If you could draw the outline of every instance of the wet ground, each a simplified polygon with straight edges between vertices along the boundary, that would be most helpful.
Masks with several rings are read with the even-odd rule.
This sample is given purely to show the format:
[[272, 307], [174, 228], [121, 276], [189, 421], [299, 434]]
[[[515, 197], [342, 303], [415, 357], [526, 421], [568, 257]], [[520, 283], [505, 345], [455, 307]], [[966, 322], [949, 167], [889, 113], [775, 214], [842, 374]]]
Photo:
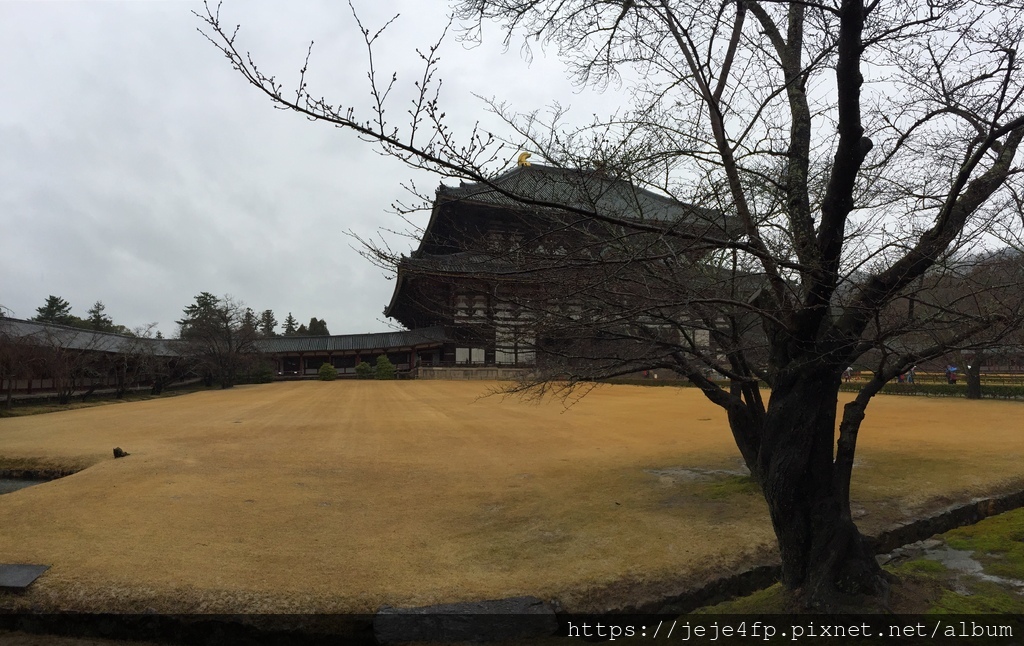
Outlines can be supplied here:
[[[935, 561], [962, 577], [966, 577], [998, 584], [1014, 591], [1019, 594], [1024, 594], [1024, 580], [1010, 577], [999, 576], [986, 572], [985, 565], [975, 558], [976, 554], [973, 550], [954, 549], [939, 537], [934, 537], [901, 547], [888, 554], [879, 556], [879, 561], [883, 564], [896, 563], [917, 558]], [[957, 591], [967, 595], [967, 591]]]
[[50, 480], [34, 479], [18, 479], [0, 478], [0, 495], [12, 492], [49, 481]]

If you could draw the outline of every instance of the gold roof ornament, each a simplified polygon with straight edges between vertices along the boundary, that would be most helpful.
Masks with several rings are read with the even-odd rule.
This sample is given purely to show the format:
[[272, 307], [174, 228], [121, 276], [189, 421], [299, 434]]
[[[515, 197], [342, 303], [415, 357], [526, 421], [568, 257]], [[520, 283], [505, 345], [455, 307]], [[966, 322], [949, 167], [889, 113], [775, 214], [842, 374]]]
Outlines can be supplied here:
[[528, 167], [532, 164], [527, 160], [533, 155], [528, 152], [523, 152], [518, 156], [517, 161], [517, 165], [520, 167]]

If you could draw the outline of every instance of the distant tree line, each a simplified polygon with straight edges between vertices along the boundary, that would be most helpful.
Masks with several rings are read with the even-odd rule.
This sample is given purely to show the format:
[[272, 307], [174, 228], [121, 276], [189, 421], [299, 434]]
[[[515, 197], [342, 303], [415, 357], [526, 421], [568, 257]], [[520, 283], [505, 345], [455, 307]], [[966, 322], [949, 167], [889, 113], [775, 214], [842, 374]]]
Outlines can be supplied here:
[[[85, 399], [101, 387], [113, 387], [118, 399], [145, 383], [155, 395], [174, 382], [199, 378], [207, 387], [215, 383], [226, 389], [238, 383], [270, 381], [273, 377], [273, 367], [257, 351], [257, 340], [278, 336], [278, 322], [272, 309], [266, 309], [259, 314], [232, 296], [218, 296], [202, 291], [183, 311], [176, 337], [161, 347], [149, 341], [163, 338], [155, 323], [133, 329], [114, 322], [102, 301], [96, 301], [83, 318], [73, 314], [71, 304], [62, 297], [50, 295], [30, 320], [57, 326], [29, 336], [19, 336], [0, 324], [0, 376], [7, 407], [11, 406], [16, 381], [49, 379], [60, 403], [67, 403], [76, 393]], [[308, 325], [299, 325], [290, 311], [284, 323], [283, 336], [330, 335], [325, 319], [312, 317]], [[123, 338], [78, 333], [74, 330], [116, 334]], [[0, 319], [10, 315], [10, 310], [0, 306]]]
[[[125, 325], [117, 324], [106, 313], [106, 305], [98, 299], [83, 318], [73, 314], [71, 304], [62, 297], [49, 295], [44, 304], [36, 309], [37, 314], [29, 320], [101, 332], [107, 332], [131, 336], [135, 332]], [[258, 315], [250, 308], [230, 297], [223, 297], [241, 309], [241, 324], [265, 338], [280, 336], [329, 336], [330, 332], [325, 319], [311, 318], [308, 324], [299, 324], [291, 312], [286, 316], [283, 331], [279, 334], [276, 329], [279, 323], [272, 309], [265, 309]], [[208, 306], [211, 302], [209, 298], [215, 298], [208, 292], [203, 292], [195, 298], [202, 299]], [[160, 332], [155, 331], [156, 338], [164, 338]], [[4, 310], [0, 308], [0, 317], [4, 316]]]
[[127, 335], [132, 335], [133, 331], [123, 325], [117, 324], [105, 313], [106, 307], [102, 301], [97, 300], [87, 312], [87, 316], [82, 318], [72, 314], [70, 303], [61, 297], [50, 295], [42, 307], [37, 308], [37, 315], [30, 320], [102, 332], [108, 332]]
[[309, 324], [299, 324], [290, 311], [285, 320], [284, 325], [283, 336], [329, 336], [330, 334], [324, 319], [311, 318]]

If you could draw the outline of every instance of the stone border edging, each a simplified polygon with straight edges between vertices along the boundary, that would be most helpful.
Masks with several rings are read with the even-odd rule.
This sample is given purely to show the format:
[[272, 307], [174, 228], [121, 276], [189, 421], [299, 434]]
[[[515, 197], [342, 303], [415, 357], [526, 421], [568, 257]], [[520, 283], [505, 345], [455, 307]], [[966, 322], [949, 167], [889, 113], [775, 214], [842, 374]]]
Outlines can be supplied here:
[[[970, 502], [952, 506], [932, 516], [896, 525], [875, 536], [866, 536], [876, 554], [885, 554], [898, 548], [962, 526], [974, 524], [991, 516], [1024, 507], [1024, 489], [989, 498], [974, 499]], [[741, 573], [717, 579], [697, 589], [653, 601], [600, 613], [604, 615], [627, 614], [683, 614], [704, 606], [715, 604], [764, 589], [777, 582], [781, 573], [781, 566], [777, 564], [763, 564]]]
[[1019, 508], [1024, 507], [1024, 489], [989, 498], [979, 498], [967, 503], [952, 506], [936, 515], [895, 526], [873, 537], [868, 537], [874, 548], [876, 554], [885, 554], [895, 549], [962, 526], [974, 524], [986, 518]]

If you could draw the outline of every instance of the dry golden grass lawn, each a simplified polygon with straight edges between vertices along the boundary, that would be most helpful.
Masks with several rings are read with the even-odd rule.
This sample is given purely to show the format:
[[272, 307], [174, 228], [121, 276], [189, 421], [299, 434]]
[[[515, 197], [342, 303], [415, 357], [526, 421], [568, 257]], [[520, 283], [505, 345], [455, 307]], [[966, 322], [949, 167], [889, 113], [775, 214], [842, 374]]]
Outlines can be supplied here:
[[[736, 470], [739, 459], [722, 415], [694, 389], [609, 386], [599, 388], [565, 413], [560, 401], [536, 404], [494, 397], [478, 399], [492, 384], [435, 381], [413, 382], [335, 381], [272, 384], [27, 417], [0, 419], [0, 466], [89, 466], [75, 475], [0, 497], [0, 562], [44, 563], [53, 566], [25, 595], [3, 599], [0, 604], [85, 610], [212, 612], [300, 612], [371, 611], [382, 605], [418, 605], [529, 594], [559, 599], [568, 610], [595, 610], [684, 589], [773, 556], [774, 539], [760, 495], [741, 479], [727, 474], [696, 476], [686, 469]], [[862, 527], [869, 531], [962, 499], [1024, 486], [1024, 403], [882, 396], [872, 403], [862, 432], [854, 493]], [[116, 445], [132, 454], [123, 460], [111, 458]]]

